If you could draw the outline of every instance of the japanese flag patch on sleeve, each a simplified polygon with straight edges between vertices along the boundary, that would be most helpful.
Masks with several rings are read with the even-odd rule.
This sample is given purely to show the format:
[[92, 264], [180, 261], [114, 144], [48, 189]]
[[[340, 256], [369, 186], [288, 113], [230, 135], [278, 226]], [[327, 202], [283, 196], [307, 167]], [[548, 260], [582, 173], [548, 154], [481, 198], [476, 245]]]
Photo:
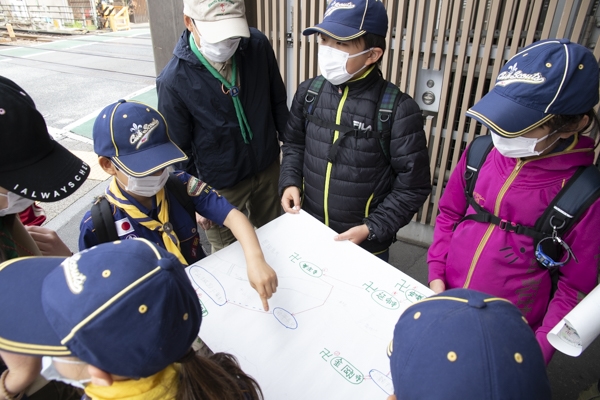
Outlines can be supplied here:
[[115, 225], [118, 237], [126, 236], [129, 232], [130, 233], [134, 231], [134, 229], [131, 223], [127, 217], [126, 217], [115, 222]]

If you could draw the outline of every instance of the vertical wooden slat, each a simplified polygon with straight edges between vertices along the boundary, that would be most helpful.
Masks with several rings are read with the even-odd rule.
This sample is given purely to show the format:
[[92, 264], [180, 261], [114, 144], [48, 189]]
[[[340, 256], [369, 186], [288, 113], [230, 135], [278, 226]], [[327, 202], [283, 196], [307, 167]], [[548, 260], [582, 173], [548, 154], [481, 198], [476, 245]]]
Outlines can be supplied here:
[[[418, 71], [421, 66], [420, 58], [424, 23], [425, 17], [425, 1], [420, 1], [418, 9], [414, 19], [416, 21], [415, 32], [412, 42], [412, 62], [409, 76], [411, 77], [410, 81], [410, 85], [407, 91], [408, 94], [414, 97], [416, 90]], [[407, 64], [404, 69], [408, 71], [409, 64]]]
[[401, 57], [403, 53], [403, 49], [402, 48], [405, 41], [404, 34], [403, 32], [405, 27], [403, 23], [406, 7], [405, 2], [399, 2], [396, 12], [396, 16], [395, 20], [397, 25], [396, 24], [395, 46], [394, 53], [392, 61], [392, 68], [389, 80], [398, 85], [402, 91], [404, 86], [404, 82], [398, 82], [398, 71], [401, 66]]
[[256, 16], [257, 26], [256, 28], [262, 32], [266, 35], [268, 34], [265, 31], [264, 10], [263, 0], [256, 0]]
[[[503, 51], [506, 47], [507, 37], [509, 29], [510, 24], [510, 20], [507, 18], [503, 18], [499, 33], [497, 48], [498, 48], [495, 61], [492, 69], [490, 85], [490, 89], [492, 88], [495, 82], [495, 79], [504, 63], [503, 55]], [[510, 0], [506, 2], [506, 8], [512, 8], [515, 0]]]
[[447, 1], [442, 0], [437, 39], [437, 43], [433, 70], [441, 70], [441, 63], [444, 56], [444, 48], [446, 43], [445, 34], [448, 18], [448, 13], [452, 6], [452, 1], [446, 0]]
[[[433, 125], [433, 120], [434, 120], [433, 116], [427, 116], [424, 129], [427, 143], [429, 147], [429, 138], [431, 137]], [[430, 194], [424, 204], [422, 209], [421, 218], [420, 222], [423, 224], [427, 224], [427, 219], [431, 203], [430, 201], [432, 194]]]
[[287, 18], [289, 10], [288, 9], [288, 1], [281, 1], [279, 7], [278, 20], [279, 18], [279, 28], [276, 32], [276, 37], [278, 37], [280, 53], [279, 66], [283, 79], [285, 85], [289, 87], [288, 76], [287, 72], [288, 68], [287, 36]]
[[382, 74], [386, 79], [390, 79], [389, 74], [389, 63], [390, 57], [392, 53], [392, 45], [393, 47], [392, 37], [393, 27], [396, 26], [396, 21], [394, 20], [395, 10], [395, 5], [397, 2], [393, 0], [387, 0], [384, 4], [387, 12], [388, 18], [388, 29], [387, 33], [386, 38], [387, 49], [382, 58], [381, 64], [382, 66]]
[[404, 43], [403, 59], [402, 60], [401, 76], [399, 84], [400, 89], [405, 92], [409, 92], [409, 88], [407, 87], [410, 62], [410, 57], [412, 53], [412, 49], [414, 33], [415, 29], [414, 25], [415, 21], [415, 17], [416, 1], [410, 1], [409, 4], [409, 8], [407, 16], [406, 33]]
[[512, 38], [511, 46], [508, 57], [509, 59], [517, 53], [521, 46], [521, 41], [519, 36], [523, 29], [525, 21], [528, 3], [529, 2], [523, 1], [520, 4], [513, 31], [513, 40]]
[[532, 7], [531, 18], [528, 24], [528, 28], [525, 45], [533, 43], [535, 36], [535, 34], [540, 15], [542, 6], [543, 4], [543, 0], [535, 0]]
[[571, 37], [571, 41], [583, 44], [585, 44], [580, 41], [583, 40], [582, 35], [583, 28], [585, 27], [585, 23], [587, 14], [590, 7], [591, 0], [582, 0], [580, 5], [576, 19]]
[[571, 14], [573, 10], [572, 5], [573, 4], [569, 5], [565, 4], [565, 6], [562, 12], [557, 32], [555, 36], [557, 38], [563, 38], [567, 36], [566, 33], [568, 22]]
[[[600, 36], [599, 36], [596, 41], [594, 49], [594, 55], [598, 61], [599, 59], [600, 61]], [[600, 146], [599, 147], [600, 149]]]
[[294, 0], [292, 12], [292, 25], [291, 29], [292, 35], [292, 58], [290, 61], [290, 65], [294, 66], [292, 75], [292, 79], [289, 83], [292, 88], [292, 92], [295, 92], [300, 82], [301, 82], [300, 77], [302, 66], [300, 48], [301, 50], [301, 45], [299, 32], [299, 28], [301, 19], [300, 16], [301, 12], [300, 7], [300, 0]]
[[308, 74], [309, 66], [308, 68], [309, 58], [309, 44], [308, 37], [302, 35], [302, 30], [308, 25], [309, 17], [309, 5], [312, 0], [301, 0], [302, 7], [298, 11], [300, 15], [300, 25], [296, 28], [297, 36], [301, 44], [301, 49], [299, 82], [301, 82], [305, 80]]
[[427, 26], [424, 39], [425, 45], [423, 53], [422, 69], [429, 69], [429, 67], [431, 56], [434, 39], [434, 33], [436, 28], [435, 23], [438, 10], [437, 0], [433, 0], [429, 2], [429, 11], [428, 15]]
[[265, 25], [265, 30], [264, 32], [267, 36], [273, 47], [276, 47], [274, 42], [275, 42], [273, 35], [272, 27], [271, 8], [272, 3], [268, 1], [264, 1], [264, 9], [265, 17], [264, 15]]
[[542, 31], [540, 39], [545, 39], [549, 38], [550, 31], [552, 26], [552, 22], [554, 18], [558, 4], [558, 0], [551, 0], [548, 5], [546, 17], [544, 22]]
[[[308, 75], [303, 78], [304, 80], [317, 75], [317, 57], [316, 59], [317, 51], [318, 35], [314, 34], [307, 37], [309, 41], [308, 42], [308, 69], [307, 71]], [[302, 27], [301, 31], [318, 23], [318, 18], [319, 9], [317, 0], [309, 0], [311, 5], [310, 7], [308, 23], [307, 25]]]

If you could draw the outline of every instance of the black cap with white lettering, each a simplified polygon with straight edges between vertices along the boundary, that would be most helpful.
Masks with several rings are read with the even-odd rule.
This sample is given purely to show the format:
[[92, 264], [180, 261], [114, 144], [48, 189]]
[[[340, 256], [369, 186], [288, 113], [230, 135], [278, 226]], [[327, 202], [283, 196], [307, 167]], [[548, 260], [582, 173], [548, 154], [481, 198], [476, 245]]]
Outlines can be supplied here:
[[49, 134], [43, 117], [36, 107], [30, 96], [20, 87], [9, 79], [0, 76], [0, 186], [23, 197], [44, 202], [51, 202], [61, 200], [71, 194], [81, 186], [90, 173], [90, 167], [84, 162], [55, 141]]

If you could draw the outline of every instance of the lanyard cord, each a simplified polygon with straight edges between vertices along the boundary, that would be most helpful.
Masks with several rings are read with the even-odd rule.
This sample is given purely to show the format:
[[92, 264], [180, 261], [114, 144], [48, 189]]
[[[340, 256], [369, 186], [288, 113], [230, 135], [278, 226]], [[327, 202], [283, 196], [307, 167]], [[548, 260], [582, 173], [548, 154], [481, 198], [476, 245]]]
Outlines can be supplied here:
[[207, 70], [227, 88], [232, 99], [243, 139], [246, 144], [249, 144], [248, 136], [252, 141], [253, 137], [253, 134], [250, 127], [243, 109], [243, 107], [239, 98], [239, 87], [236, 86], [237, 72], [236, 59], [234, 54], [232, 64], [232, 83], [228, 82], [222, 75], [217, 72], [214, 68], [204, 57], [199, 50], [195, 42], [192, 34], [190, 34], [189, 44], [192, 51]]

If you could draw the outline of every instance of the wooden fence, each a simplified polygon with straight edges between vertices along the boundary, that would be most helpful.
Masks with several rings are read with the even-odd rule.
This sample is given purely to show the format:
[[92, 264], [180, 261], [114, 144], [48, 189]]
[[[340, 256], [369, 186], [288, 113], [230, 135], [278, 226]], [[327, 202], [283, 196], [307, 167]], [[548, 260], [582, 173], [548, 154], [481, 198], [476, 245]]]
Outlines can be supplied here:
[[[600, 55], [600, 38], [597, 27], [598, 0], [489, 0], [485, 1], [465, 0], [383, 0], [389, 16], [388, 49], [384, 55], [382, 69], [384, 76], [412, 96], [422, 106], [431, 162], [433, 192], [413, 221], [433, 226], [438, 210], [437, 205], [450, 173], [457, 163], [465, 145], [477, 135], [488, 133], [465, 116], [465, 111], [489, 90], [502, 65], [522, 47], [535, 41], [551, 37], [568, 39], [592, 48], [597, 59]], [[326, 0], [246, 0], [247, 6], [255, 17], [257, 27], [271, 39], [286, 85], [294, 90], [301, 82], [318, 74], [316, 36], [303, 37], [302, 30], [319, 22], [326, 7]], [[284, 72], [291, 68], [291, 74]]]

